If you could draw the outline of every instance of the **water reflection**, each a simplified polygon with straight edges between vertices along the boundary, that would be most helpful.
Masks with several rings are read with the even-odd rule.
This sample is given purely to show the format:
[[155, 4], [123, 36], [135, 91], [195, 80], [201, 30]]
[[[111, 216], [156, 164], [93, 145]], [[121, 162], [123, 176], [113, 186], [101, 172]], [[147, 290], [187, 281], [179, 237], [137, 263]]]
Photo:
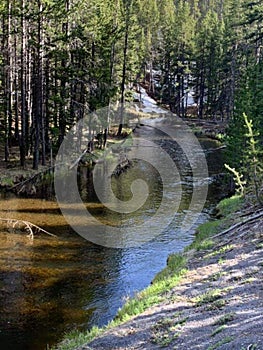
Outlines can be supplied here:
[[[178, 167], [181, 167], [183, 194], [178, 214], [164, 232], [153, 240], [139, 247], [123, 249], [111, 249], [95, 245], [83, 239], [72, 231], [60, 213], [57, 203], [53, 201], [34, 199], [26, 199], [11, 197], [0, 200], [0, 217], [28, 220], [57, 235], [57, 239], [38, 233], [33, 241], [28, 238], [25, 233], [14, 232], [4, 224], [0, 229], [0, 346], [4, 350], [44, 350], [47, 344], [52, 344], [58, 341], [65, 332], [73, 328], [84, 329], [94, 324], [103, 325], [111, 319], [122, 304], [125, 297], [147, 286], [158, 271], [164, 267], [169, 253], [182, 250], [192, 239], [194, 230], [184, 235], [177, 231], [178, 223], [188, 209], [192, 191], [192, 174], [186, 159], [180, 156], [180, 148], [175, 145], [171, 146], [171, 140], [165, 140], [157, 134], [158, 141], [178, 159]], [[108, 209], [100, 203], [92, 186], [92, 173], [86, 168], [80, 168], [80, 191], [88, 209], [106, 224], [123, 226], [134, 225], [145, 220], [153, 214], [160, 204], [162, 193], [162, 182], [151, 166], [138, 161], [127, 173], [112, 179], [112, 188], [118, 198], [126, 200], [130, 198], [130, 182], [139, 176], [144, 177], [150, 186], [150, 198], [141, 209], [132, 214], [118, 214]], [[221, 152], [208, 153], [211, 174], [222, 171]], [[208, 199], [208, 206], [217, 201], [218, 188], [211, 184]], [[216, 147], [216, 143], [203, 139], [203, 144], [208, 149]], [[205, 211], [196, 224], [207, 219], [208, 215]], [[171, 197], [176, 190], [176, 184], [171, 184]]]
[[65, 330], [69, 330], [76, 325], [80, 327], [89, 324], [96, 306], [93, 300], [104, 298], [108, 294], [107, 289], [113, 277], [108, 271], [118, 271], [119, 260], [118, 256], [119, 252], [92, 245], [72, 233], [72, 237], [61, 237], [57, 239], [41, 235], [35, 237], [34, 241], [30, 240], [25, 234], [8, 232], [1, 230], [0, 235], [1, 250], [0, 255], [1, 266], [0, 271], [0, 307], [1, 313], [0, 330], [0, 343], [2, 349], [45, 349], [45, 344], [57, 340]]

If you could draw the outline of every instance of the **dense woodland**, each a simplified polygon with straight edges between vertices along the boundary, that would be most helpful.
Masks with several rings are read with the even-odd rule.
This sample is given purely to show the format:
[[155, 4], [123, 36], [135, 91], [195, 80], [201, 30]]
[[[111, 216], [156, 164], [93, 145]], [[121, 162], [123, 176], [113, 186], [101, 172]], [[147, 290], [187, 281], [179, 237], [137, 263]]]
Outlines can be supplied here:
[[[86, 114], [105, 106], [109, 107], [132, 98], [131, 90], [139, 84], [146, 84], [149, 92], [161, 103], [168, 106], [172, 112], [181, 117], [194, 115], [198, 118], [225, 121], [229, 124], [227, 139], [229, 146], [229, 165], [243, 167], [252, 152], [260, 160], [262, 145], [259, 134], [263, 129], [263, 3], [259, 0], [32, 0], [2, 0], [0, 6], [0, 35], [1, 41], [0, 64], [0, 131], [1, 143], [5, 145], [5, 160], [8, 164], [10, 147], [19, 145], [22, 168], [29, 154], [32, 158], [34, 170], [40, 164], [44, 165], [51, 151], [55, 152], [69, 129]], [[193, 92], [196, 108], [187, 108], [187, 94], [189, 90]], [[247, 115], [249, 125], [245, 126], [243, 112]], [[120, 122], [119, 133], [122, 126]]]

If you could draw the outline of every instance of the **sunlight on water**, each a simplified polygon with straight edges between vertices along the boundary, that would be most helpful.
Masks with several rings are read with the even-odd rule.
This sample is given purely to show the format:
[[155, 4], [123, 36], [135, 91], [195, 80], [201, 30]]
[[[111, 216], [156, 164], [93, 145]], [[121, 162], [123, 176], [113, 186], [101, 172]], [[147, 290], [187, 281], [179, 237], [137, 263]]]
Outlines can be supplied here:
[[[167, 256], [174, 251], [180, 251], [191, 242], [194, 232], [189, 232], [183, 237], [176, 229], [188, 206], [192, 191], [191, 176], [184, 159], [180, 159], [183, 172], [182, 182], [184, 190], [178, 213], [171, 224], [158, 236], [154, 240], [136, 248], [118, 249], [106, 248], [92, 244], [78, 236], [68, 225], [55, 201], [12, 197], [0, 199], [0, 218], [7, 218], [27, 220], [59, 236], [55, 238], [37, 232], [33, 241], [25, 233], [14, 229], [8, 223], [0, 221], [0, 349], [11, 350], [44, 350], [47, 344], [54, 344], [68, 331], [75, 327], [85, 329], [93, 324], [102, 325], [111, 319], [122, 304], [125, 297], [147, 286], [159, 270], [165, 266]], [[160, 204], [162, 196], [162, 182], [153, 169], [146, 164], [138, 162], [127, 173], [112, 179], [112, 187], [115, 194], [122, 200], [128, 200], [130, 196], [130, 183], [135, 178], [144, 177], [150, 187], [150, 196], [142, 208], [131, 214], [120, 214], [112, 212], [98, 201], [92, 189], [91, 173], [85, 168], [81, 169], [82, 177], [79, 185], [86, 208], [103, 223], [113, 226], [124, 227], [135, 225], [148, 219]], [[211, 187], [208, 201], [209, 205], [218, 201]], [[218, 171], [220, 156], [214, 157], [214, 172]], [[171, 183], [171, 192], [166, 195], [172, 199], [177, 187]], [[199, 223], [207, 219], [207, 213], [200, 216]], [[162, 222], [157, 223], [156, 229], [162, 228]], [[205, 147], [214, 147], [214, 143], [210, 143]]]

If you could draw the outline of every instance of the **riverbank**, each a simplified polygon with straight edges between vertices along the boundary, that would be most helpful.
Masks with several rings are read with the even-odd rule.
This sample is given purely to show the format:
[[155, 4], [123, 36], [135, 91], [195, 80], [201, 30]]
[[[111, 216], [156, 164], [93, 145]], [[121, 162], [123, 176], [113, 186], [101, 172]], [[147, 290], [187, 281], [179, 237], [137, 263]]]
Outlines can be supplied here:
[[[39, 165], [37, 170], [32, 169], [32, 157], [27, 158], [25, 167], [20, 167], [19, 154], [19, 146], [12, 147], [9, 162], [4, 162], [4, 149], [0, 146], [0, 192], [13, 192], [16, 194], [27, 196], [41, 196], [38, 189], [43, 183], [52, 184], [52, 174], [54, 167], [55, 159], [47, 159], [45, 166]], [[118, 126], [111, 126], [107, 139], [107, 148], [117, 149], [118, 145], [126, 141], [127, 138], [141, 122], [149, 119], [164, 118], [164, 123], [172, 123], [173, 115], [154, 104], [151, 99], [143, 110], [129, 109], [128, 112], [131, 125], [124, 127], [121, 137], [117, 135], [118, 130]], [[225, 132], [226, 124], [222, 122], [218, 122], [209, 120], [202, 120], [189, 117], [183, 120], [191, 129], [194, 134], [198, 137], [205, 137], [221, 141]], [[93, 154], [86, 153], [81, 160], [85, 163], [94, 163], [103, 157], [104, 149], [95, 146]], [[84, 151], [86, 145], [82, 145], [82, 151]], [[160, 114], [161, 110], [164, 112]], [[150, 107], [150, 113], [148, 110]], [[154, 112], [156, 108], [157, 112]]]
[[[48, 184], [51, 188], [53, 181], [53, 174], [55, 162], [55, 159], [46, 159], [46, 166], [39, 165], [37, 170], [32, 169], [32, 160], [30, 156], [26, 161], [26, 165], [23, 167], [20, 166], [19, 157], [19, 151], [18, 147], [13, 147], [12, 154], [8, 163], [3, 160], [3, 149], [0, 153], [0, 192], [12, 192], [17, 195], [21, 195], [29, 197], [41, 197], [42, 193], [41, 189], [43, 185]], [[92, 153], [85, 152], [87, 145], [83, 144], [81, 154], [76, 156], [76, 164], [68, 164], [69, 170], [72, 169], [72, 166], [76, 166], [80, 163], [92, 166], [98, 161], [103, 158], [104, 152], [110, 148], [116, 148], [124, 142], [132, 131], [131, 127], [123, 129], [121, 137], [117, 135], [118, 127], [111, 127], [107, 136], [107, 147], [99, 147], [95, 139], [94, 144], [94, 148]]]
[[195, 241], [181, 254], [171, 255], [168, 259], [166, 268], [157, 275], [149, 287], [127, 302], [114, 319], [108, 326], [102, 329], [94, 328], [85, 334], [73, 332], [56, 348], [60, 350], [76, 349], [80, 350], [95, 349], [158, 349], [162, 348], [173, 349], [239, 349], [263, 349], [262, 327], [263, 323], [263, 306], [262, 299], [263, 295], [262, 278], [263, 248], [263, 210], [255, 211], [239, 197], [222, 200], [218, 207], [218, 219], [199, 226]]

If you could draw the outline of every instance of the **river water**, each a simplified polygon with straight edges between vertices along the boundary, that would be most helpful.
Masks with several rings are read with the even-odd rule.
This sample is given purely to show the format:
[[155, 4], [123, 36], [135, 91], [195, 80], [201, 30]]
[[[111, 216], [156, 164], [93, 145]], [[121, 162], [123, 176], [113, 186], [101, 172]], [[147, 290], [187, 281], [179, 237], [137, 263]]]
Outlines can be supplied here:
[[[184, 213], [191, 198], [192, 188], [189, 164], [181, 156], [181, 176], [183, 187], [183, 195], [176, 219], [159, 235], [152, 240], [139, 246], [119, 249], [100, 246], [87, 241], [72, 230], [63, 217], [56, 201], [26, 198], [17, 198], [13, 196], [2, 197], [0, 201], [0, 217], [28, 220], [57, 235], [58, 239], [42, 234], [36, 234], [33, 241], [28, 238], [24, 232], [13, 231], [10, 227], [2, 226], [0, 232], [0, 348], [6, 350], [43, 350], [59, 341], [65, 333], [75, 328], [84, 330], [94, 325], [103, 325], [112, 319], [127, 297], [148, 286], [155, 274], [163, 268], [170, 253], [182, 251], [184, 247], [190, 244], [194, 235], [194, 228], [183, 235], [177, 229], [178, 217]], [[80, 170], [80, 191], [88, 209], [106, 224], [124, 226], [131, 222], [140, 222], [153, 213], [161, 200], [162, 184], [154, 168], [138, 160], [128, 171], [113, 179], [113, 189], [116, 185], [123, 196], [129, 196], [129, 185], [135, 178], [144, 177], [149, 184], [150, 196], [143, 208], [124, 218], [120, 215], [112, 215], [98, 200], [92, 186], [92, 173], [84, 167]], [[204, 138], [199, 140], [206, 153], [210, 177], [222, 172], [222, 150], [215, 150], [218, 146], [217, 142]], [[218, 184], [210, 179], [206, 205], [195, 226], [209, 219], [209, 212], [222, 196], [222, 192]], [[166, 140], [159, 136], [163, 149], [171, 150], [171, 140]], [[153, 133], [152, 127], [143, 126], [137, 134]], [[176, 150], [171, 156], [178, 159], [179, 155]], [[162, 222], [158, 223], [161, 230]]]

